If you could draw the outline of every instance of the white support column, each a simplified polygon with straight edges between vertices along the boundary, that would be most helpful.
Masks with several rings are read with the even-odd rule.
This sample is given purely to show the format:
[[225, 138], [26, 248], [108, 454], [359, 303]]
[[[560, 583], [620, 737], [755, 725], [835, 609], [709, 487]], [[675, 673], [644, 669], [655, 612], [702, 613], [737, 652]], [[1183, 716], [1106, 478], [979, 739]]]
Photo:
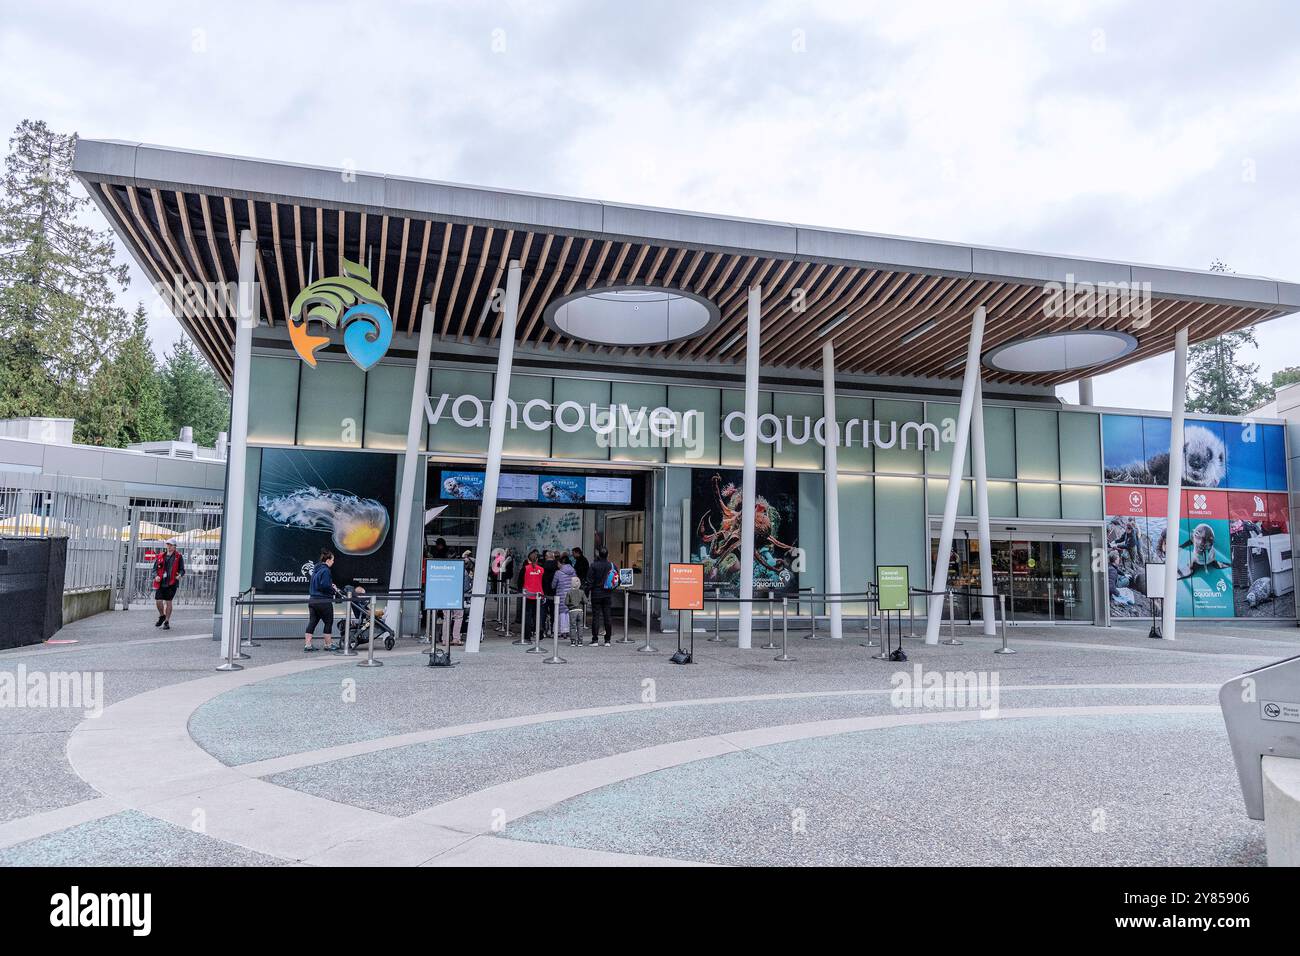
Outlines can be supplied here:
[[[971, 426], [972, 460], [975, 483], [975, 510], [977, 515], [981, 593], [989, 595], [994, 593], [991, 556], [991, 541], [987, 478], [986, 446], [985, 441], [982, 390], [982, 376], [977, 374]], [[981, 598], [983, 633], [987, 636], [996, 636], [996, 603], [992, 597]]]
[[222, 544], [224, 555], [224, 569], [220, 611], [224, 629], [222, 657], [232, 657], [237, 654], [238, 616], [231, 616], [231, 602], [240, 592], [243, 545], [243, 513], [245, 497], [252, 332], [258, 321], [256, 274], [256, 244], [251, 230], [242, 230], [240, 236], [235, 344], [231, 394], [231, 424], [227, 466], [228, 476]]
[[1079, 396], [1079, 404], [1082, 406], [1090, 406], [1094, 405], [1093, 387], [1093, 380], [1090, 376], [1078, 380]]
[[[422, 460], [419, 447], [422, 427], [425, 423], [424, 411], [428, 388], [431, 347], [433, 337], [434, 315], [431, 306], [426, 306], [422, 313], [409, 418], [402, 477], [394, 534], [394, 549], [389, 580], [390, 590], [402, 589], [404, 583], [409, 537], [416, 491], [424, 482], [425, 475], [418, 468]], [[387, 621], [396, 623], [400, 633], [402, 617], [402, 602], [390, 600], [387, 606]]]
[[[954, 443], [940, 536], [930, 590], [934, 592], [944, 592], [947, 587], [947, 576], [963, 474], [964, 461], [969, 441], [971, 417], [977, 388], [982, 341], [986, 315], [985, 306], [979, 306], [975, 311], [969, 340]], [[930, 597], [928, 608], [925, 643], [937, 646], [945, 596], [940, 593]]]
[[[490, 418], [489, 443], [471, 593], [478, 595], [486, 593], [504, 439], [509, 387], [515, 340], [522, 268], [518, 261], [511, 261], [508, 271], [503, 321], [499, 342], [499, 353]], [[469, 653], [479, 652], [486, 602], [484, 598], [472, 598], [465, 651]]]
[[1180, 541], [1181, 487], [1184, 460], [1184, 425], [1186, 394], [1186, 376], [1188, 333], [1186, 328], [1179, 328], [1176, 333], [1174, 359], [1173, 387], [1171, 399], [1171, 434], [1168, 473], [1166, 547], [1162, 634], [1165, 639], [1174, 640], [1176, 627], [1179, 545]]
[[753, 596], [753, 568], [755, 536], [756, 475], [759, 370], [760, 362], [761, 286], [753, 285], [748, 289], [748, 302], [746, 338], [742, 503], [742, 524], [741, 528], [739, 596], [742, 602], [739, 606], [738, 648], [751, 648], [753, 606], [750, 600]]
[[[823, 407], [825, 447], [824, 465], [825, 473], [824, 499], [826, 559], [825, 591], [830, 594], [841, 594], [840, 537], [838, 499], [838, 477], [837, 464], [839, 432], [835, 398], [835, 363], [833, 343], [826, 342], [822, 349], [823, 375]], [[831, 638], [843, 639], [842, 606], [839, 598], [831, 598], [828, 605]]]

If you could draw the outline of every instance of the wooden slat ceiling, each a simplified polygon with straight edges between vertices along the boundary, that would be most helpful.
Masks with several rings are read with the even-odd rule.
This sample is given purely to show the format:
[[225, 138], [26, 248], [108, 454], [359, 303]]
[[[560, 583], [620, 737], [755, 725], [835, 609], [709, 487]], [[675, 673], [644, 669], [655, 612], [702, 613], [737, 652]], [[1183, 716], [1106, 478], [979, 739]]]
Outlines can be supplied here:
[[[743, 363], [747, 288], [756, 281], [763, 287], [763, 366], [817, 369], [829, 324], [839, 372], [950, 379], [959, 375], [974, 307], [988, 306], [985, 349], [1027, 336], [1069, 329], [1116, 329], [1135, 333], [1140, 346], [1123, 360], [1088, 371], [1095, 375], [1172, 350], [1174, 331], [1188, 325], [1191, 341], [1200, 341], [1285, 313], [1280, 309], [1155, 298], [1149, 325], [1135, 331], [1133, 318], [1046, 318], [1042, 285], [939, 275], [451, 222], [99, 183], [105, 208], [117, 221], [118, 231], [151, 279], [170, 289], [178, 282], [227, 283], [236, 280], [239, 231], [251, 228], [258, 242], [257, 268], [264, 322], [282, 327], [293, 299], [305, 283], [338, 270], [343, 257], [368, 265], [400, 331], [416, 334], [426, 305], [431, 307], [440, 340], [492, 346], [500, 331], [501, 315], [490, 308], [493, 291], [503, 283], [508, 262], [517, 258], [524, 266], [516, 341], [588, 356], [607, 354], [632, 363]], [[692, 291], [717, 303], [723, 321], [701, 336], [670, 344], [625, 349], [580, 342], [557, 334], [542, 321], [546, 304], [573, 291], [617, 284], [637, 284]], [[234, 324], [214, 309], [164, 295], [182, 324], [226, 382], [231, 380]], [[1022, 375], [985, 370], [986, 381], [1049, 386], [1079, 378], [1080, 372]], [[905, 343], [904, 337], [930, 323], [934, 325]], [[804, 308], [796, 310], [796, 290], [803, 290]]]

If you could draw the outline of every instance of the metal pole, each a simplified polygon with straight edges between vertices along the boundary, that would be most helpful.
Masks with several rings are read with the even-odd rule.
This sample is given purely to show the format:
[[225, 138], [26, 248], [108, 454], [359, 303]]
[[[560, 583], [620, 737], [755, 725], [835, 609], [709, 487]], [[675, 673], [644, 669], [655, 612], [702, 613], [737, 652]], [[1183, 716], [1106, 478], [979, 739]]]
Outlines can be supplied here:
[[242, 604], [237, 606], [239, 607], [238, 616], [236, 620], [236, 625], [234, 654], [236, 659], [241, 660], [245, 660], [252, 659], [250, 655], [243, 652], [241, 648], [242, 644], [244, 629], [244, 619], [247, 613], [244, 609], [247, 605]]
[[788, 597], [782, 596], [782, 635], [781, 654], [773, 659], [782, 663], [796, 660], [788, 654], [787, 646], [788, 636], [788, 622], [787, 618], [788, 608]]
[[1002, 647], [996, 650], [994, 654], [1013, 654], [1017, 652], [1007, 646], [1007, 625], [1005, 599], [1005, 594], [999, 594], [998, 597], [1001, 614]]
[[720, 631], [720, 602], [718, 590], [715, 588], [713, 591], [713, 598], [715, 610], [715, 629], [714, 636], [708, 640], [711, 642], [722, 642]]
[[[558, 652], [559, 642], [559, 623], [560, 611], [559, 596], [557, 593], [555, 604], [553, 618], [553, 648], [551, 657], [543, 659], [543, 663], [548, 664], [563, 664], [568, 662], [559, 656]], [[625, 610], [626, 608], [626, 591], [625, 593]]]
[[[236, 632], [230, 636], [226, 643], [228, 655], [226, 661], [217, 667], [216, 671], [233, 671], [242, 670], [243, 666], [235, 662], [234, 655], [234, 649], [238, 642], [238, 636]], [[230, 598], [229, 612], [226, 623], [228, 632], [230, 628], [237, 628], [236, 613], [236, 603], [238, 599], [235, 595]]]
[[525, 645], [529, 643], [527, 635], [526, 622], [527, 592], [519, 591], [520, 605], [520, 615], [519, 638], [511, 643], [514, 645]]
[[256, 596], [256, 587], [251, 587], [249, 595], [248, 628], [246, 646], [253, 647], [261, 646], [254, 639], [254, 619]]
[[775, 642], [773, 608], [773, 592], [769, 589], [767, 592], [767, 617], [769, 638], [767, 644], [761, 645], [761, 649], [777, 649], [778, 645]]
[[[872, 638], [872, 631], [873, 627], [872, 622], [873, 617], [872, 610], [873, 604], [877, 605], [876, 611], [879, 615], [878, 600], [873, 594], [869, 592], [867, 598], [867, 617], [866, 621], [867, 639], [865, 642], [860, 642], [860, 646], [869, 647], [876, 647], [881, 645]], [[878, 631], [880, 626], [879, 619], [876, 627]]]
[[948, 595], [950, 631], [950, 638], [942, 643], [950, 646], [959, 646], [964, 643], [956, 639], [955, 634], [955, 594], [952, 588], [948, 588]]
[[510, 628], [511, 614], [509, 610], [509, 603], [510, 595], [508, 583], [504, 589], [504, 597], [498, 596], [498, 603], [501, 609], [500, 613], [503, 618], [504, 628], [504, 636], [508, 640], [510, 636]]
[[651, 606], [652, 596], [648, 591], [644, 594], [645, 602], [645, 640], [643, 645], [637, 647], [637, 653], [658, 653], [657, 649], [651, 645]]
[[532, 644], [525, 653], [542, 653], [541, 641], [542, 607], [543, 602], [541, 594], [538, 594], [535, 600], [535, 627]]
[[[369, 635], [368, 644], [368, 652], [366, 661], [358, 662], [357, 666], [364, 667], [378, 667], [383, 666], [383, 662], [375, 660], [373, 656], [374, 648], [374, 640], [375, 614], [376, 610], [375, 603], [373, 596], [370, 603]], [[450, 637], [448, 637], [449, 645], [448, 651], [450, 655]]]
[[345, 631], [342, 652], [343, 656], [357, 656], [355, 649], [351, 647], [350, 634], [350, 622], [352, 606], [353, 588], [349, 585], [345, 590], [344, 620], [345, 626]]
[[634, 644], [635, 640], [629, 637], [629, 625], [630, 590], [624, 589], [624, 612], [623, 619], [624, 626], [622, 638], [614, 642], [617, 644]]

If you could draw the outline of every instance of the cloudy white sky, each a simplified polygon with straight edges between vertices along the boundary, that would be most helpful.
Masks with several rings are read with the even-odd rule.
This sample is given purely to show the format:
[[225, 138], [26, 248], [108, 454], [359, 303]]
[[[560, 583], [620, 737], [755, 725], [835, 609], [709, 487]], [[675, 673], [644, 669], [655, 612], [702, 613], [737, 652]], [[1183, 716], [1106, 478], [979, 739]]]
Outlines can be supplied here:
[[[1300, 4], [1141, 0], [1086, 3], [650, 2], [235, 2], [0, 2], [0, 129], [39, 117], [60, 131], [503, 187], [983, 244], [1201, 268], [1220, 258], [1236, 272], [1300, 280]], [[1165, 357], [1097, 380], [1098, 403], [1167, 409], [1171, 360]], [[1261, 372], [1300, 363], [1300, 317], [1259, 327]], [[156, 347], [166, 348], [180, 330], [163, 316], [153, 326]], [[125, 305], [148, 294], [144, 276], [136, 270]]]

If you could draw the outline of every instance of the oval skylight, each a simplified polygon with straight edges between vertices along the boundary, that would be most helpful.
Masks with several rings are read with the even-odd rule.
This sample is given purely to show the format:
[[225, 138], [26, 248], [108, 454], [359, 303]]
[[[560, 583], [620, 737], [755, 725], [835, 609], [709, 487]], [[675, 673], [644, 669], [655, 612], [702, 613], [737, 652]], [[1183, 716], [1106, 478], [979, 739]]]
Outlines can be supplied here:
[[662, 344], [700, 335], [712, 329], [721, 317], [717, 305], [702, 297], [682, 290], [639, 286], [631, 287], [624, 286], [582, 291], [549, 303], [544, 313], [544, 321], [554, 331], [568, 337], [596, 344], [629, 347]]
[[1045, 373], [1084, 369], [1112, 362], [1132, 352], [1138, 345], [1136, 338], [1124, 332], [1096, 330], [1082, 330], [1069, 332], [1053, 333], [1015, 341], [998, 346], [985, 352], [982, 360], [984, 365], [995, 370], [1018, 373]]

